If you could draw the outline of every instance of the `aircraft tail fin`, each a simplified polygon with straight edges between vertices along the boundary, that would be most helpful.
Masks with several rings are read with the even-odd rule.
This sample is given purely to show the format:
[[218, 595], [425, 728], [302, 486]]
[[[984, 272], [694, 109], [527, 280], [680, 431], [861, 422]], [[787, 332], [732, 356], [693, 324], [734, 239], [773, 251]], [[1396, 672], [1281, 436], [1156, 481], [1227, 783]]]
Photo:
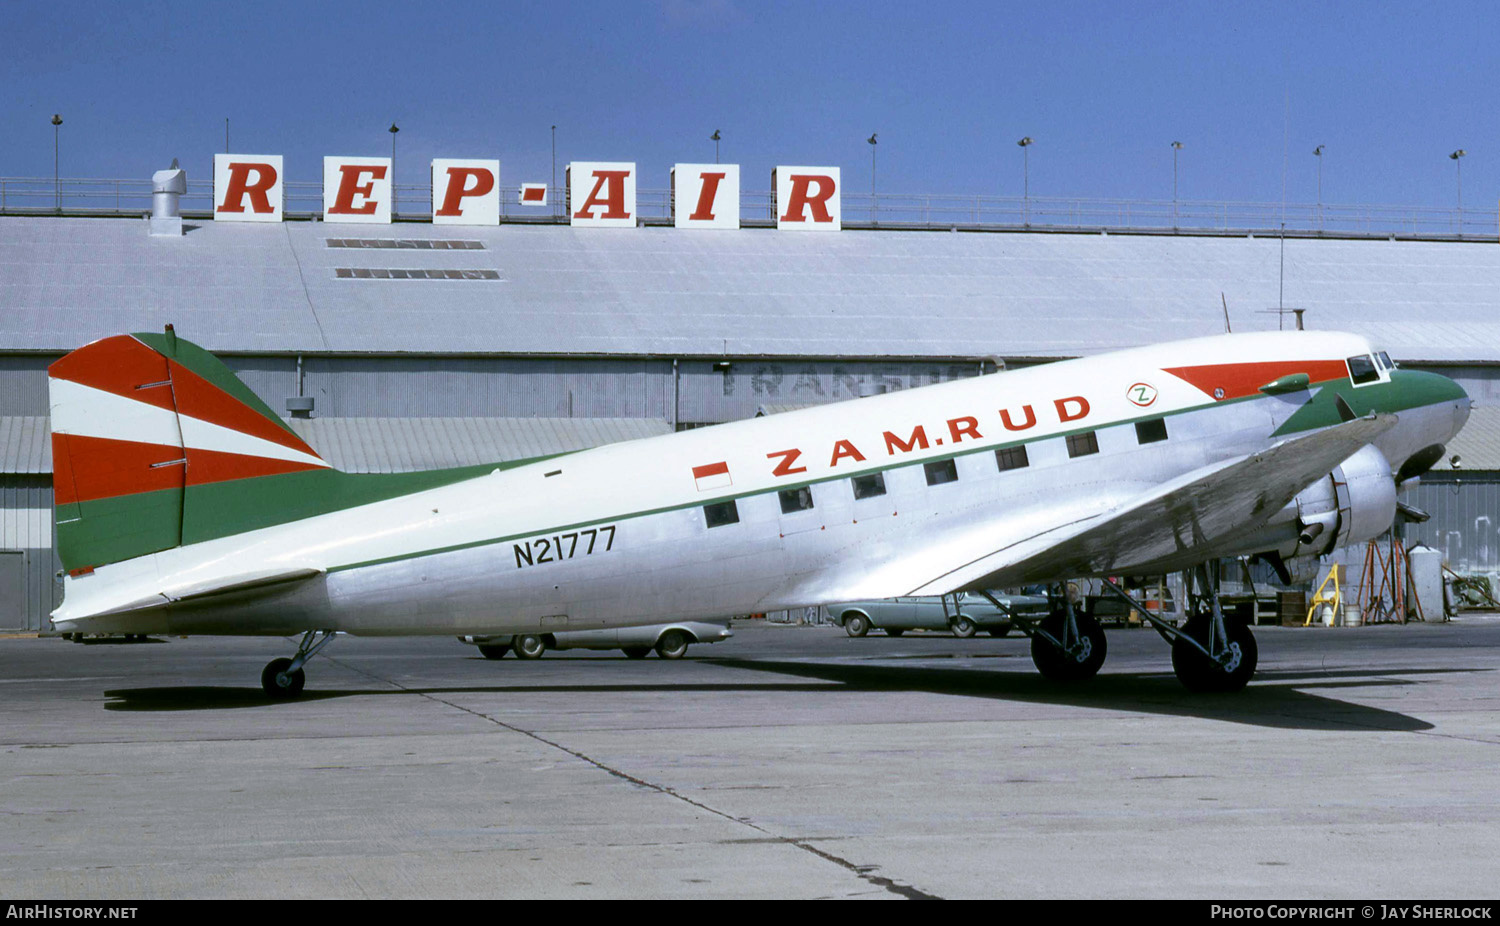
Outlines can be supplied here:
[[235, 531], [213, 526], [224, 518], [235, 529], [235, 511], [262, 507], [267, 497], [247, 487], [294, 474], [337, 474], [218, 359], [197, 345], [175, 336], [169, 325], [164, 333], [123, 335], [98, 340], [68, 354], [49, 367], [57, 549], [65, 569], [76, 575], [97, 567]]

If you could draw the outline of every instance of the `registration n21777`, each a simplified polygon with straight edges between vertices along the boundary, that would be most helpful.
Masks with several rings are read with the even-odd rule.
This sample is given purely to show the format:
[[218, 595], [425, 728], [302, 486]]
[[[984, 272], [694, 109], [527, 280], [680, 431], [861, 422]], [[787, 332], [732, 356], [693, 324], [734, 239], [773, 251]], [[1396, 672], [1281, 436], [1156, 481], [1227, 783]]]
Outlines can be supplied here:
[[612, 524], [599, 527], [571, 532], [514, 543], [513, 547], [517, 568], [562, 561], [612, 550], [616, 529]]

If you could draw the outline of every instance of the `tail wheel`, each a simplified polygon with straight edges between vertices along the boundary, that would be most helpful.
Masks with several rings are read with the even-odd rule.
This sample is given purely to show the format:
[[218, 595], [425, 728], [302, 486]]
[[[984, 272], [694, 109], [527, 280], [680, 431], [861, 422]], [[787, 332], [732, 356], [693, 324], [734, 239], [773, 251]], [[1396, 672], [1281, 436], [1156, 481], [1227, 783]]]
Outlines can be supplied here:
[[289, 699], [297, 697], [305, 686], [305, 672], [300, 668], [292, 672], [287, 671], [293, 661], [288, 658], [278, 658], [267, 664], [262, 673], [261, 680], [263, 688], [270, 697], [278, 699]]
[[862, 614], [853, 613], [844, 615], [844, 627], [849, 637], [863, 637], [870, 630], [870, 620]]
[[[1175, 641], [1172, 648], [1172, 659], [1174, 671], [1182, 684], [1192, 692], [1229, 692], [1242, 690], [1254, 674], [1258, 660], [1258, 648], [1251, 629], [1241, 621], [1225, 620], [1228, 654], [1224, 662], [1214, 661], [1184, 639]], [[1209, 616], [1201, 615], [1190, 618], [1181, 632], [1207, 648], [1211, 621]]]
[[659, 657], [665, 659], [678, 659], [683, 657], [687, 651], [690, 641], [686, 633], [676, 630], [668, 630], [658, 640], [655, 649]]
[[954, 621], [952, 625], [952, 631], [955, 636], [961, 638], [970, 638], [974, 636], [977, 630], [976, 626], [971, 619], [966, 616], [960, 615]]
[[[1078, 637], [1067, 650], [1061, 649], [1040, 634], [1031, 637], [1031, 654], [1038, 671], [1048, 680], [1065, 682], [1086, 680], [1097, 674], [1107, 655], [1107, 639], [1098, 621], [1089, 615], [1075, 612], [1075, 621]], [[1039, 628], [1058, 640], [1067, 642], [1064, 637], [1066, 617], [1061, 613], [1055, 613], [1041, 622]]]
[[646, 646], [631, 646], [629, 647], [624, 647], [623, 651], [626, 656], [631, 659], [643, 659], [647, 657], [653, 648]]
[[478, 645], [478, 650], [486, 659], [493, 660], [497, 660], [503, 658], [509, 651], [511, 647], [505, 644], [496, 645], [492, 644]]
[[541, 636], [534, 634], [516, 635], [513, 641], [513, 645], [517, 658], [532, 660], [541, 658], [546, 649], [546, 645]]

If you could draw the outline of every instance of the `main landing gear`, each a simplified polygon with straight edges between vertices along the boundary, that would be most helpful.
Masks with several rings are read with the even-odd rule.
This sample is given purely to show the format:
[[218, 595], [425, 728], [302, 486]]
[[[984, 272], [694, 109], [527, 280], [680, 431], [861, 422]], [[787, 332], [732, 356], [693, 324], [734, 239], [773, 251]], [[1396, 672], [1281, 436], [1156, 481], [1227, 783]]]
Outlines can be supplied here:
[[308, 660], [334, 639], [337, 631], [307, 631], [303, 636], [295, 657], [274, 659], [266, 665], [261, 676], [262, 687], [269, 697], [276, 699], [291, 699], [297, 697], [303, 689], [305, 682], [303, 667]]
[[[1145, 618], [1172, 647], [1172, 664], [1180, 683], [1195, 693], [1240, 691], [1255, 673], [1258, 657], [1257, 644], [1249, 627], [1238, 621], [1225, 618], [1219, 604], [1218, 590], [1207, 567], [1201, 565], [1187, 575], [1189, 620], [1180, 628], [1142, 606], [1109, 579], [1102, 580], [1105, 588]], [[1079, 682], [1095, 676], [1107, 655], [1107, 642], [1101, 625], [1091, 615], [1076, 611], [1063, 586], [1048, 595], [1054, 602], [1050, 615], [1038, 621], [1016, 613], [987, 591], [980, 591], [992, 604], [1011, 615], [1014, 626], [1030, 637], [1032, 660], [1043, 677], [1058, 682]]]

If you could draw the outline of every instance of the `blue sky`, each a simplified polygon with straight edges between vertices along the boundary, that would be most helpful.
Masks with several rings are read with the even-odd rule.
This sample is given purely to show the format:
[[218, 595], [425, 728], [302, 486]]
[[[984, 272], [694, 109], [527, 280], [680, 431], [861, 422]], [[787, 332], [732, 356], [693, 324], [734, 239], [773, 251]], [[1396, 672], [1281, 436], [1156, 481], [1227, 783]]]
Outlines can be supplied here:
[[557, 124], [558, 160], [637, 160], [643, 188], [665, 188], [671, 164], [713, 159], [712, 131], [722, 131], [722, 160], [743, 165], [746, 190], [767, 189], [774, 164], [840, 165], [848, 190], [869, 189], [870, 132], [879, 132], [877, 185], [882, 192], [1021, 195], [1022, 153], [1015, 140], [1031, 135], [1031, 195], [1170, 200], [1173, 140], [1181, 140], [1179, 194], [1185, 199], [1278, 202], [1313, 202], [1317, 195], [1316, 145], [1325, 145], [1323, 201], [1452, 207], [1457, 193], [1451, 151], [1462, 146], [1464, 204], [1495, 209], [1500, 152], [1494, 97], [1500, 82], [1500, 4], [1345, 2], [1138, 3], [1038, 2], [753, 2], [749, 0], [467, 3], [95, 3], [7, 0], [0, 67], [0, 176], [52, 176], [53, 112], [62, 113], [61, 171], [64, 176], [145, 178], [176, 156], [196, 179], [210, 178], [212, 153], [223, 150], [226, 115], [234, 152], [285, 155], [289, 179], [317, 181], [323, 156], [389, 154], [389, 124], [399, 123], [397, 181], [422, 183], [430, 157], [499, 157], [506, 186], [551, 177], [550, 125]]

